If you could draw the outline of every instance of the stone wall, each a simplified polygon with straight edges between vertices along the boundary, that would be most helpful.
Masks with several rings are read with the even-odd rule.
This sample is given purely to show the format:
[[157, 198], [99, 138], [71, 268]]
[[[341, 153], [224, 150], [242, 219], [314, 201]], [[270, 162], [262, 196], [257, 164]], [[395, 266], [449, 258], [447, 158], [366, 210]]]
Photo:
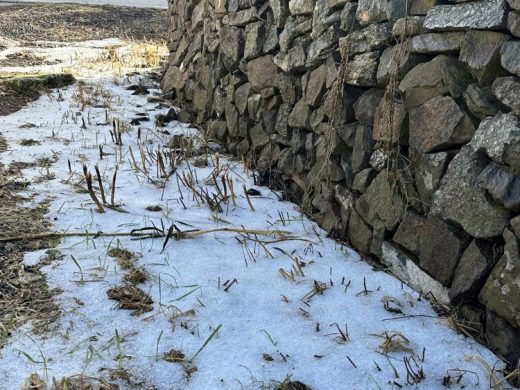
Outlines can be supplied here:
[[300, 203], [330, 233], [348, 240], [360, 252], [380, 258], [398, 277], [441, 302], [452, 302], [485, 333], [489, 345], [512, 363], [518, 359], [520, 351], [520, 0], [448, 1], [430, 0], [245, 0], [169, 0], [171, 59], [162, 85], [166, 91], [171, 91], [181, 109], [180, 120], [201, 123], [211, 137], [222, 139], [232, 153], [248, 157], [262, 173], [264, 181], [283, 188], [292, 199]]

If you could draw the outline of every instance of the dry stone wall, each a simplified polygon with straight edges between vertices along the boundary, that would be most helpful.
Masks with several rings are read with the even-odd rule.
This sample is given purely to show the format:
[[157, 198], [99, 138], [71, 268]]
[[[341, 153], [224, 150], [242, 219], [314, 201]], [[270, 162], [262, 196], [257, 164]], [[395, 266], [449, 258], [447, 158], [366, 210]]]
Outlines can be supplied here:
[[441, 302], [451, 302], [484, 333], [489, 344], [513, 364], [520, 356], [520, 0], [443, 1], [433, 0], [245, 0], [169, 0], [171, 56], [162, 87], [177, 99], [180, 119], [202, 124], [210, 136], [222, 140], [233, 154], [248, 156], [260, 171], [265, 182], [282, 187], [291, 198], [301, 203], [326, 230], [349, 241], [358, 251], [379, 257], [403, 280]]

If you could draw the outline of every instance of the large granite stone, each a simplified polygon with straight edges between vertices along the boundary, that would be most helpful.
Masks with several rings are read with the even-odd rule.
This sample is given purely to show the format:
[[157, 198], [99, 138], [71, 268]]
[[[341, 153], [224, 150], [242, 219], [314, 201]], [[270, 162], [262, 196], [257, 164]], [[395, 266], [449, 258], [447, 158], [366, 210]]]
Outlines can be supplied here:
[[410, 111], [410, 134], [409, 143], [411, 147], [420, 152], [425, 153], [433, 152], [445, 149], [449, 149], [461, 145], [470, 141], [475, 131], [472, 121], [466, 113], [460, 108], [452, 97], [448, 96], [438, 96], [429, 100], [422, 105]]
[[411, 253], [416, 256], [420, 256], [420, 234], [419, 234], [425, 223], [425, 218], [417, 214], [408, 209], [392, 240], [397, 244]]
[[413, 68], [404, 78], [399, 85], [399, 89], [406, 94], [406, 103], [407, 107], [417, 107], [433, 97], [448, 94], [455, 98], [459, 98], [470, 83], [471, 79], [460, 62], [450, 57], [444, 55], [440, 55], [428, 62], [420, 64]]
[[501, 51], [501, 61], [502, 67], [511, 73], [517, 75], [515, 76], [520, 76], [520, 41], [515, 41], [504, 42]]
[[486, 340], [489, 345], [494, 351], [505, 359], [512, 366], [514, 366], [520, 357], [520, 329], [516, 326], [514, 327], [502, 318], [489, 309], [486, 314], [486, 326], [485, 332]]
[[507, 15], [507, 6], [505, 0], [482, 0], [480, 1], [471, 2], [452, 5], [438, 5], [432, 8], [428, 13], [425, 20], [424, 26], [431, 30], [483, 29], [504, 29]]
[[378, 107], [380, 102], [383, 97], [384, 93], [383, 89], [372, 88], [362, 94], [359, 98], [354, 104], [354, 110], [356, 119], [361, 122], [368, 125], [373, 125], [377, 107]]
[[520, 12], [516, 12], [512, 11], [508, 13], [507, 26], [507, 27], [511, 34], [515, 36], [516, 37], [520, 37]]
[[380, 220], [386, 229], [390, 231], [395, 228], [404, 215], [405, 209], [405, 205], [404, 201], [391, 183], [386, 170], [382, 170], [372, 182], [365, 193], [356, 201], [356, 209], [366, 222], [373, 226]]
[[465, 35], [460, 52], [460, 61], [467, 65], [474, 78], [482, 84], [488, 83], [505, 73], [500, 64], [500, 48], [505, 41], [509, 40], [509, 36], [505, 34], [491, 31], [468, 31]]
[[500, 236], [509, 221], [509, 212], [499, 205], [489, 199], [484, 189], [480, 188], [478, 177], [487, 165], [485, 159], [475, 154], [473, 148], [469, 145], [465, 145], [449, 164], [447, 171], [441, 181], [439, 189], [435, 192], [433, 200], [432, 213], [441, 215], [443, 219], [462, 227], [467, 233], [478, 238], [487, 238]]
[[488, 242], [480, 240], [473, 240], [463, 254], [456, 268], [450, 291], [450, 299], [455, 302], [464, 299], [469, 299], [477, 297], [492, 268], [495, 263], [495, 255], [497, 248]]
[[483, 152], [491, 159], [499, 164], [506, 164], [513, 168], [516, 172], [520, 172], [520, 120], [514, 115], [510, 113], [509, 114], [499, 113], [495, 117], [483, 119], [475, 133], [473, 140], [469, 145], [476, 152]]
[[434, 216], [428, 216], [424, 224], [419, 230], [420, 252], [420, 266], [424, 269], [437, 280], [448, 288], [451, 284], [456, 267], [463, 252], [466, 248], [469, 242], [469, 237], [462, 231], [446, 223], [439, 218]]
[[379, 60], [379, 52], [369, 52], [357, 55], [350, 61], [346, 71], [345, 80], [344, 80], [346, 84], [354, 86], [370, 87], [378, 85], [376, 77]]
[[487, 309], [496, 313], [516, 328], [520, 328], [520, 286], [518, 282], [520, 275], [520, 256], [518, 239], [512, 232], [506, 229], [504, 233], [505, 244], [504, 253], [488, 278], [480, 294], [479, 299], [481, 303], [485, 305]]
[[511, 170], [504, 166], [491, 162], [482, 172], [479, 177], [480, 184], [494, 200], [504, 206], [506, 209], [516, 213], [520, 212], [520, 175], [515, 174]]
[[410, 51], [418, 53], [431, 53], [435, 54], [455, 52], [460, 50], [465, 33], [461, 32], [448, 32], [444, 33], [428, 33], [415, 36], [411, 40]]
[[248, 62], [246, 69], [246, 73], [253, 91], [259, 92], [268, 87], [277, 86], [275, 76], [279, 71], [278, 66], [274, 63], [272, 55], [264, 55], [266, 56], [259, 57]]
[[[499, 105], [497, 100], [490, 91], [489, 88], [482, 88], [476, 83], [471, 83], [463, 94], [464, 100], [469, 110], [473, 115], [481, 120], [487, 117], [497, 115]], [[497, 89], [501, 90], [501, 82], [497, 82]], [[507, 90], [505, 94], [507, 97]]]
[[510, 109], [515, 114], [520, 117], [520, 78], [513, 76], [498, 78], [493, 82], [492, 87], [493, 92], [500, 102]]
[[356, 14], [357, 19], [361, 25], [366, 25], [383, 21], [387, 20], [387, 0], [359, 0], [357, 9]]
[[446, 170], [452, 156], [452, 153], [448, 152], [428, 153], [428, 154], [421, 153], [411, 150], [410, 157], [415, 169], [415, 183], [421, 201], [425, 210], [429, 210], [433, 200], [433, 195], [438, 188], [441, 180]]

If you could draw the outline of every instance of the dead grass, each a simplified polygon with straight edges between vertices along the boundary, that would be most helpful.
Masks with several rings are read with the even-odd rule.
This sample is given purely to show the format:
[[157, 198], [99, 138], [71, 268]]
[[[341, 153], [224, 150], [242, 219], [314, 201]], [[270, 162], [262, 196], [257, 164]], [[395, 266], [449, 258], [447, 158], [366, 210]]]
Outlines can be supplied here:
[[120, 267], [125, 270], [131, 269], [136, 259], [136, 255], [132, 252], [124, 248], [117, 247], [111, 248], [107, 251], [108, 256], [115, 258]]
[[153, 301], [151, 297], [141, 289], [139, 287], [128, 285], [117, 286], [106, 291], [109, 298], [118, 302], [117, 308], [124, 310], [131, 310], [133, 316], [138, 316], [142, 314], [153, 310]]
[[63, 4], [25, 4], [2, 7], [0, 14], [0, 36], [21, 41], [58, 41], [65, 42], [112, 38], [139, 40], [148, 39], [166, 39], [167, 20], [165, 10], [155, 9], [146, 9], [130, 7], [94, 6]]
[[28, 51], [24, 50], [19, 52], [18, 52], [7, 55], [6, 57], [0, 60], [0, 67], [24, 67], [46, 65], [54, 65], [60, 62], [56, 60], [49, 60], [37, 55], [32, 54]]

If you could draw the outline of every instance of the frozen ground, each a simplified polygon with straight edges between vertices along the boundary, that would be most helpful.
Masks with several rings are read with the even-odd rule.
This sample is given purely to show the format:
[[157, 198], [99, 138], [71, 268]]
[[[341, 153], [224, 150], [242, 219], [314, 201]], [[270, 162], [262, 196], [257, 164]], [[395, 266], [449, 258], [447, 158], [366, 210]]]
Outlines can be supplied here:
[[[438, 317], [425, 299], [390, 275], [375, 271], [353, 251], [334, 242], [293, 204], [279, 200], [279, 194], [254, 184], [254, 174], [240, 162], [217, 152], [217, 145], [203, 139], [196, 129], [174, 121], [163, 127], [155, 124], [156, 115], [168, 113], [169, 105], [126, 88], [141, 83], [153, 94], [159, 93], [153, 83], [140, 74], [129, 77], [88, 77], [84, 82], [46, 95], [17, 113], [0, 118], [0, 128], [10, 147], [0, 158], [0, 163], [39, 162], [23, 171], [33, 203], [50, 199], [48, 216], [55, 232], [69, 233], [55, 248], [60, 252], [50, 259], [43, 251], [26, 255], [27, 266], [49, 261], [43, 268], [49, 287], [63, 290], [56, 298], [62, 314], [52, 330], [42, 333], [28, 326], [13, 330], [0, 353], [1, 389], [17, 389], [32, 372], [46, 382], [79, 374], [119, 384], [121, 389], [273, 389], [286, 379], [302, 382], [314, 390], [395, 389], [411, 384], [412, 388], [437, 389], [449, 384], [453, 388], [489, 388], [490, 370], [499, 360], [492, 352], [450, 329], [446, 320]], [[140, 288], [128, 291], [135, 310], [126, 310], [108, 296], [124, 285]], [[93, 175], [93, 191], [106, 212], [100, 213], [88, 191], [83, 166]], [[144, 228], [161, 237], [140, 239], [127, 233]], [[104, 203], [94, 167], [98, 166], [106, 199]], [[128, 279], [136, 271], [144, 280]], [[129, 123], [136, 118], [142, 118], [140, 125]]]
[[43, 0], [18, 0], [10, 1], [2, 0], [0, 2], [0, 6], [18, 3], [74, 3], [78, 4], [101, 5], [128, 6], [144, 8], [167, 8], [167, 0]]

